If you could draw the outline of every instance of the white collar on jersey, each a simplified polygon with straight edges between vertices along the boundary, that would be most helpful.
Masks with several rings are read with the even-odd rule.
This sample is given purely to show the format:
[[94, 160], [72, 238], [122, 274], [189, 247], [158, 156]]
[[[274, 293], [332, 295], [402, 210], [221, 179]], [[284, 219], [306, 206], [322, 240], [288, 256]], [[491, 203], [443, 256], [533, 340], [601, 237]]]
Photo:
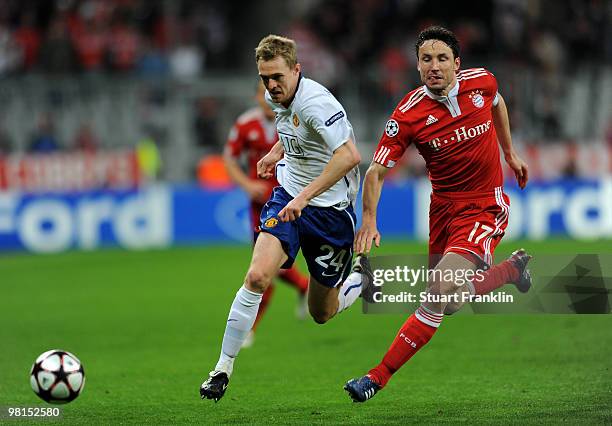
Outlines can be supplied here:
[[455, 84], [446, 96], [442, 95], [437, 95], [430, 91], [430, 89], [425, 85], [423, 86], [426, 93], [429, 97], [435, 100], [442, 101], [446, 100], [451, 97], [456, 97], [458, 93], [459, 89], [459, 81], [457, 80]]
[[299, 95], [301, 95], [301, 90], [303, 86], [302, 81], [303, 76], [301, 72], [300, 73], [293, 97], [289, 107], [285, 108], [282, 104], [272, 102], [271, 99], [267, 93], [266, 94], [272, 103], [272, 107], [273, 111], [277, 114], [285, 115], [290, 114], [294, 106]]
[[451, 114], [452, 118], [461, 115], [461, 112], [457, 98], [458, 93], [459, 89], [459, 81], [457, 80], [455, 84], [446, 96], [442, 96], [436, 95], [429, 90], [426, 85], [423, 86], [426, 94], [432, 99], [436, 100], [441, 103], [445, 105]]

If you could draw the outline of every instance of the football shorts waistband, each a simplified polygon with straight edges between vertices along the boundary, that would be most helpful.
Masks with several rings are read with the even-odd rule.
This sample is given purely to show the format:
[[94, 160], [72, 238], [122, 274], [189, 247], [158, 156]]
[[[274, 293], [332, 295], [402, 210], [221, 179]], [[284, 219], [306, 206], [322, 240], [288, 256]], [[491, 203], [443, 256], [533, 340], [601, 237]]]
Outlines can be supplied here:
[[500, 187], [496, 187], [492, 190], [488, 191], [470, 191], [450, 192], [432, 191], [431, 195], [432, 199], [435, 198], [439, 198], [449, 200], [471, 200], [476, 199], [495, 198], [498, 193], [503, 194], [503, 189], [500, 185]]

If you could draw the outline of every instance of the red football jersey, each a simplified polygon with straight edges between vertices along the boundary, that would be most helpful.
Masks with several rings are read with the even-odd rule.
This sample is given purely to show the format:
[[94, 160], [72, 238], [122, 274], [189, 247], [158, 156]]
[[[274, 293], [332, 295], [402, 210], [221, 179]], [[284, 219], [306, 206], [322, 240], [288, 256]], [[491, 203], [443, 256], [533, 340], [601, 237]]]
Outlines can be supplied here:
[[436, 96], [424, 85], [410, 92], [398, 105], [387, 122], [384, 131], [374, 155], [373, 161], [391, 168], [401, 157], [408, 146], [413, 143], [425, 160], [432, 185], [434, 191], [455, 192], [475, 191], [480, 192], [492, 191], [503, 184], [503, 177], [498, 144], [491, 111], [492, 107], [497, 104], [497, 82], [494, 76], [484, 68], [461, 70], [457, 75], [457, 83], [446, 96]]
[[[259, 160], [269, 152], [278, 139], [276, 132], [275, 122], [267, 120], [263, 112], [260, 108], [256, 107], [248, 110], [238, 117], [230, 131], [225, 149], [233, 157], [237, 158], [242, 155], [246, 155], [247, 160], [248, 174], [250, 178], [257, 179], [257, 174], [256, 166]], [[275, 178], [272, 178], [264, 181], [269, 183], [271, 188], [279, 185]]]

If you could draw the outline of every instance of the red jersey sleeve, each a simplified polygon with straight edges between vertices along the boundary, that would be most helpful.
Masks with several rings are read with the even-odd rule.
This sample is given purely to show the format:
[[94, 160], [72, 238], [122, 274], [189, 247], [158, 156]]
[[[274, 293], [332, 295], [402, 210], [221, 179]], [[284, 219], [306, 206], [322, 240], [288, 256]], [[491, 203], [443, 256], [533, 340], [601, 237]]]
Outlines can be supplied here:
[[486, 89], [489, 93], [485, 94], [492, 98], [492, 105], [496, 107], [499, 101], [498, 94], [499, 96], [498, 89], [498, 83], [496, 78], [491, 72], [487, 70], [487, 82]]
[[400, 105], [405, 103], [402, 101], [395, 110], [385, 125], [384, 130], [374, 154], [372, 161], [389, 168], [393, 167], [402, 156], [410, 144], [412, 139], [409, 123], [405, 119], [404, 113], [400, 111]]
[[235, 158], [240, 157], [243, 151], [246, 147], [245, 138], [238, 123], [234, 123], [232, 127], [229, 132], [225, 148], [226, 153]]

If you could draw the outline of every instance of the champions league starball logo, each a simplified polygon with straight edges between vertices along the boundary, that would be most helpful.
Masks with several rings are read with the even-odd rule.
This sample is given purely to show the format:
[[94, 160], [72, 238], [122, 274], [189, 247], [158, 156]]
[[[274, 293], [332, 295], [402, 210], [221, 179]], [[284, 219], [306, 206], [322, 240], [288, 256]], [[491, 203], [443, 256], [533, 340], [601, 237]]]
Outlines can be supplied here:
[[480, 108], [484, 107], [484, 99], [482, 95], [482, 90], [473, 90], [469, 96], [469, 97], [472, 101], [475, 107]]
[[393, 137], [397, 135], [399, 131], [399, 126], [396, 120], [392, 119], [391, 119], [389, 120], [388, 120], [385, 126], [385, 132], [388, 137]]

